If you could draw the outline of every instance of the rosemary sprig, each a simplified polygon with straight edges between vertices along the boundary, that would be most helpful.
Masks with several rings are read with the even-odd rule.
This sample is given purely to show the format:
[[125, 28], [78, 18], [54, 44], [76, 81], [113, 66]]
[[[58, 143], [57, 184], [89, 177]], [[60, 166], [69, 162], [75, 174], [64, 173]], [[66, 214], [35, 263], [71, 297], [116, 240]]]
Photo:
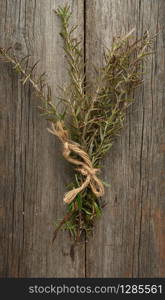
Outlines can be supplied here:
[[17, 74], [21, 76], [20, 82], [21, 81], [24, 86], [28, 81], [30, 84], [34, 89], [38, 98], [41, 100], [41, 104], [42, 104], [39, 108], [41, 112], [41, 115], [45, 116], [47, 120], [49, 120], [55, 122], [61, 119], [63, 115], [59, 113], [56, 106], [53, 102], [51, 98], [51, 89], [49, 85], [45, 82], [45, 72], [37, 77], [36, 79], [34, 75], [34, 70], [37, 64], [36, 62], [32, 67], [28, 66], [28, 62], [29, 56], [24, 57], [24, 58], [19, 61], [17, 57], [13, 54], [10, 53], [12, 49], [11, 48], [7, 49], [3, 48], [0, 48], [0, 55], [2, 59], [3, 57], [3, 61], [10, 63]]
[[[123, 126], [127, 108], [134, 100], [133, 95], [135, 90], [143, 81], [141, 69], [143, 63], [146, 57], [151, 54], [150, 50], [152, 43], [152, 39], [147, 31], [140, 40], [135, 40], [133, 36], [134, 29], [122, 38], [119, 37], [114, 39], [111, 49], [105, 49], [104, 56], [104, 65], [98, 71], [98, 80], [94, 89], [96, 92], [92, 94], [87, 93], [84, 82], [85, 78], [84, 69], [84, 60], [80, 41], [75, 37], [75, 33], [77, 26], [70, 26], [71, 11], [68, 5], [58, 8], [55, 12], [61, 20], [62, 27], [61, 36], [64, 42], [64, 50], [66, 55], [68, 66], [68, 71], [70, 78], [70, 83], [63, 98], [59, 98], [63, 105], [63, 110], [61, 114], [58, 110], [58, 105], [53, 103], [50, 87], [46, 84], [43, 73], [36, 79], [34, 73], [36, 64], [27, 69], [28, 56], [24, 58], [20, 61], [6, 49], [0, 47], [0, 55], [6, 61], [11, 63], [15, 71], [21, 75], [21, 80], [23, 84], [29, 82], [33, 87], [42, 103], [40, 109], [46, 118], [55, 124], [59, 121], [63, 120], [64, 127], [69, 135], [70, 140], [77, 143], [88, 155], [92, 161], [93, 167], [99, 168], [104, 156], [111, 147], [120, 130]], [[67, 207], [67, 214], [56, 228], [53, 240], [60, 229], [67, 229], [74, 239], [79, 240], [85, 234], [92, 232], [94, 224], [96, 218], [100, 216], [105, 205], [102, 200], [97, 198], [90, 188], [86, 186]], [[81, 186], [84, 180], [84, 176], [75, 170], [75, 178], [71, 187], [76, 188]], [[72, 154], [72, 158], [76, 158], [76, 154]]]
[[[83, 73], [84, 65], [81, 59], [82, 55], [79, 41], [73, 37], [74, 30], [78, 27], [70, 27], [69, 22], [71, 15], [69, 6], [59, 8], [56, 12], [60, 18], [62, 23], [62, 31], [61, 35], [64, 41], [64, 50], [66, 54], [70, 69], [71, 81], [69, 88], [68, 100], [67, 104], [71, 112], [71, 122], [70, 130], [72, 138], [84, 148], [90, 157], [94, 166], [98, 168], [104, 156], [112, 146], [116, 136], [119, 134], [120, 130], [123, 126], [127, 108], [134, 100], [133, 95], [136, 88], [141, 85], [143, 81], [141, 69], [143, 63], [146, 57], [151, 54], [150, 50], [152, 43], [152, 39], [147, 31], [140, 40], [135, 40], [133, 36], [134, 29], [123, 37], [114, 39], [111, 49], [105, 49], [104, 58], [104, 66], [98, 70], [98, 81], [94, 89], [97, 92], [89, 95], [85, 93], [83, 81], [85, 77]], [[75, 201], [68, 206], [68, 211], [73, 212], [68, 221], [63, 223], [63, 228], [67, 229], [76, 240], [83, 232], [87, 233], [91, 232], [94, 224], [95, 218], [101, 215], [103, 204], [100, 199], [97, 199], [88, 188], [76, 197]], [[81, 186], [83, 179], [79, 174], [76, 174], [75, 187]]]
[[67, 90], [68, 91], [67, 98], [63, 100], [67, 106], [71, 113], [72, 118], [70, 120], [70, 125], [72, 129], [71, 132], [73, 140], [79, 142], [81, 138], [80, 129], [82, 121], [81, 114], [83, 108], [82, 106], [85, 102], [84, 79], [85, 79], [84, 70], [84, 66], [83, 55], [81, 47], [81, 42], [74, 35], [78, 25], [70, 27], [69, 23], [71, 15], [70, 8], [67, 4], [66, 6], [58, 8], [55, 12], [61, 19], [62, 26], [62, 30], [60, 34], [63, 39], [64, 43], [64, 51], [65, 51], [69, 68], [68, 71], [70, 78], [70, 84]]

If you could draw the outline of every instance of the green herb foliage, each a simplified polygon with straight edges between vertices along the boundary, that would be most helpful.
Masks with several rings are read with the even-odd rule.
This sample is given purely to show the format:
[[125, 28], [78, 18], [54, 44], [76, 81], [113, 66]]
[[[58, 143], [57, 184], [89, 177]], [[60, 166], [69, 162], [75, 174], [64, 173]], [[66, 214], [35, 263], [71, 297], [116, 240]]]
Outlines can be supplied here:
[[[20, 62], [15, 56], [10, 55], [10, 49], [0, 48], [0, 55], [8, 62], [10, 62], [17, 73], [21, 74], [23, 84], [30, 82], [42, 102], [40, 109], [43, 116], [50, 121], [55, 123], [59, 120], [63, 120], [66, 129], [69, 131], [71, 140], [79, 144], [88, 154], [92, 162], [94, 167], [100, 167], [103, 157], [111, 147], [114, 141], [116, 136], [118, 136], [126, 115], [126, 110], [133, 101], [134, 90], [143, 83], [141, 68], [144, 61], [147, 56], [151, 54], [152, 39], [147, 31], [138, 41], [133, 36], [133, 29], [124, 37], [118, 37], [114, 39], [111, 49], [105, 49], [104, 54], [104, 64], [97, 72], [97, 80], [93, 95], [87, 92], [84, 73], [85, 67], [83, 52], [81, 48], [81, 42], [75, 36], [77, 26], [70, 26], [71, 11], [68, 5], [58, 8], [55, 12], [57, 16], [61, 19], [62, 29], [60, 34], [63, 40], [68, 66], [68, 70], [70, 77], [70, 83], [63, 96], [58, 98], [59, 103], [55, 105], [52, 100], [50, 87], [45, 83], [44, 74], [36, 79], [34, 73], [36, 64], [30, 68], [24, 67], [27, 66], [28, 57], [23, 58]], [[102, 210], [105, 205], [102, 199], [97, 199], [90, 189], [86, 187], [86, 190], [78, 194], [75, 200], [68, 205], [66, 215], [56, 228], [53, 239], [54, 240], [59, 230], [62, 229], [68, 230], [70, 234], [75, 240], [79, 241], [81, 236], [85, 236], [92, 231], [96, 217], [101, 216]], [[79, 187], [84, 180], [83, 176], [79, 174], [75, 171], [75, 180], [72, 184], [72, 187]], [[59, 104], [61, 107], [58, 111]]]

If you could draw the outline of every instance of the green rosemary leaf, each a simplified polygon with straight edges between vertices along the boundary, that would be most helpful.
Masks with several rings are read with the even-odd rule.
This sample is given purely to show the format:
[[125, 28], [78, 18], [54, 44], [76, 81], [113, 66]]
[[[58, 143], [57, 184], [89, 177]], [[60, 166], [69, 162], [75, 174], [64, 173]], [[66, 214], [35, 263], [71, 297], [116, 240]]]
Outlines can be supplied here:
[[82, 208], [82, 197], [79, 193], [76, 198], [76, 201], [78, 205], [78, 208], [81, 212]]
[[94, 202], [93, 205], [95, 210], [96, 216], [101, 216], [102, 212], [100, 208], [96, 202]]
[[107, 187], [111, 187], [111, 185], [105, 181], [102, 180], [102, 183]]

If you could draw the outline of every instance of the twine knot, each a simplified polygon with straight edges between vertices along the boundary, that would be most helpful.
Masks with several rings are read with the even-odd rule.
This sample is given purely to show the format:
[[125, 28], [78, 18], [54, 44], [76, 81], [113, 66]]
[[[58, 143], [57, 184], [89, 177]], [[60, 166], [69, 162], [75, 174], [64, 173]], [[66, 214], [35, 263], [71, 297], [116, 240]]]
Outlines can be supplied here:
[[[80, 145], [73, 142], [69, 140], [68, 131], [63, 128], [64, 124], [60, 121], [59, 120], [56, 124], [52, 123], [52, 129], [48, 129], [48, 131], [59, 138], [63, 145], [63, 155], [66, 160], [73, 164], [81, 167], [75, 169], [81, 174], [87, 178], [85, 180], [80, 187], [72, 189], [71, 191], [67, 192], [64, 196], [64, 201], [68, 204], [72, 202], [74, 200], [78, 193], [79, 193], [89, 186], [93, 192], [97, 197], [100, 197], [104, 195], [104, 187], [101, 181], [96, 175], [99, 171], [99, 169], [93, 168], [92, 162], [91, 161], [87, 153], [82, 149], [81, 149]], [[71, 157], [71, 152], [73, 152], [77, 154], [81, 159], [81, 160], [76, 159]]]

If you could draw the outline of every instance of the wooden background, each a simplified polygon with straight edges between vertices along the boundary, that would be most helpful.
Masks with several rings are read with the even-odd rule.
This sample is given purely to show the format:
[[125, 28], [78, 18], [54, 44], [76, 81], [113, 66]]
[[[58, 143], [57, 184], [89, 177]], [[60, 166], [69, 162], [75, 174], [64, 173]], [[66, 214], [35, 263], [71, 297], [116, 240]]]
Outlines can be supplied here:
[[[73, 12], [73, 23], [79, 23], [78, 33], [82, 38], [85, 56], [87, 60], [86, 75], [91, 84], [93, 79], [92, 70], [92, 64], [99, 65], [102, 61], [102, 51], [104, 46], [110, 47], [114, 35], [126, 33], [135, 26], [137, 37], [148, 28], [152, 34], [161, 30], [154, 43], [155, 54], [150, 58], [147, 65], [144, 86], [136, 92], [136, 102], [129, 111], [124, 130], [106, 158], [103, 177], [112, 186], [106, 190], [105, 198], [108, 203], [103, 216], [97, 223], [94, 237], [90, 238], [88, 242], [73, 246], [66, 232], [60, 232], [52, 248], [50, 243], [55, 221], [63, 216], [65, 208], [62, 200], [66, 185], [70, 182], [71, 174], [70, 165], [65, 162], [61, 155], [60, 146], [55, 138], [46, 131], [47, 124], [40, 116], [37, 109], [38, 101], [29, 86], [23, 87], [11, 67], [6, 63], [0, 63], [0, 200], [0, 276], [5, 277], [160, 277], [165, 275], [164, 259], [165, 255], [163, 214], [165, 189], [164, 169], [165, 163], [165, 142], [163, 126], [165, 111], [163, 104], [164, 96], [164, 80], [165, 76], [164, 59], [165, 36], [163, 31], [165, 16], [165, 0], [67, 0]], [[59, 35], [60, 27], [59, 19], [54, 15], [53, 10], [67, 1], [61, 0], [0, 0], [0, 47], [6, 47], [13, 46], [16, 54], [20, 57], [31, 54], [34, 63], [40, 57], [41, 61], [37, 72], [48, 71], [48, 80], [55, 95], [58, 83], [63, 86], [69, 81], [64, 64], [64, 56], [61, 39]]]

